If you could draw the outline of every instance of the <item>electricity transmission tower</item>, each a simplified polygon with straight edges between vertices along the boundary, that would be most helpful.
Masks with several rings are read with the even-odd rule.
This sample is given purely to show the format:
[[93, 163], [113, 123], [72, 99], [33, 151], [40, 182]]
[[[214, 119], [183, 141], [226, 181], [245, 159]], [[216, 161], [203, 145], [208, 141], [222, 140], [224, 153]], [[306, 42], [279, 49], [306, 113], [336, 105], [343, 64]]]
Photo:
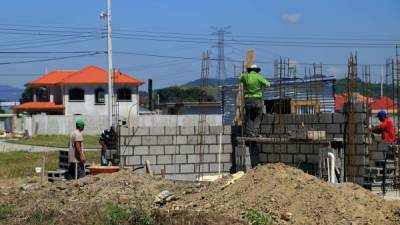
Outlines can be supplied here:
[[217, 30], [212, 34], [217, 36], [217, 42], [215, 46], [213, 46], [218, 48], [218, 55], [216, 60], [218, 64], [217, 65], [217, 83], [220, 90], [219, 93], [219, 101], [222, 101], [222, 90], [223, 90], [222, 86], [224, 85], [224, 81], [226, 77], [225, 53], [225, 45], [226, 47], [225, 39], [225, 35], [230, 33], [226, 31], [231, 27], [229, 26], [221, 28], [214, 28], [212, 29]]

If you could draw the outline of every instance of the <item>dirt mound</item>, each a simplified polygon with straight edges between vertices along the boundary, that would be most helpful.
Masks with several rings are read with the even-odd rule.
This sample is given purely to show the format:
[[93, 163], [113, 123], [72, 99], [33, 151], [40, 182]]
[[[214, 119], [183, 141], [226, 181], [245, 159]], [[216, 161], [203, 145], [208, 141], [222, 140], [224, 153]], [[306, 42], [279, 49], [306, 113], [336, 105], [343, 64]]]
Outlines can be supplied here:
[[[94, 218], [103, 218], [108, 206], [104, 209], [104, 204], [110, 203], [115, 204], [111, 210], [115, 218], [124, 218], [126, 213], [125, 209], [135, 209], [135, 214], [140, 214], [142, 210], [162, 222], [156, 224], [165, 224], [169, 221], [184, 221], [180, 224], [246, 224], [244, 219], [246, 212], [251, 209], [272, 214], [276, 224], [400, 224], [400, 201], [385, 201], [380, 197], [365, 190], [358, 185], [334, 186], [304, 173], [300, 170], [280, 164], [273, 164], [258, 167], [250, 171], [234, 183], [222, 189], [228, 178], [221, 179], [215, 182], [198, 186], [191, 183], [179, 183], [128, 172], [121, 172], [113, 174], [86, 177], [77, 181], [49, 183], [42, 186], [35, 179], [23, 182], [19, 180], [6, 184], [1, 182], [0, 189], [0, 224], [20, 224], [35, 223], [39, 224], [44, 221], [51, 221], [44, 224], [96, 224]], [[162, 205], [154, 203], [155, 196], [163, 190], [173, 191], [178, 199]], [[119, 205], [123, 206], [124, 211], [119, 210]]]
[[226, 180], [212, 183], [204, 187], [196, 194], [188, 196], [185, 203], [191, 202], [199, 208], [223, 214], [235, 218], [241, 218], [247, 210], [251, 208], [274, 214], [277, 223], [288, 224], [356, 224], [400, 224], [400, 201], [389, 202], [357, 185], [349, 185], [337, 187], [327, 183], [307, 174], [300, 170], [280, 164], [269, 164], [271, 165], [260, 166], [250, 171], [234, 183], [221, 190], [221, 187]]

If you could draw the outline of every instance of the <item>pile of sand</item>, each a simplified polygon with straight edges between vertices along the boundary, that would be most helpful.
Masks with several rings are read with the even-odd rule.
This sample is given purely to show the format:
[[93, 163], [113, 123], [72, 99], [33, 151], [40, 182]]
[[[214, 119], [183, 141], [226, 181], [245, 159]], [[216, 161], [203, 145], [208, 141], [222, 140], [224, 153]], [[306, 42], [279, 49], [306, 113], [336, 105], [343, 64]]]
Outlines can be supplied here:
[[[173, 211], [177, 214], [189, 211], [193, 213], [194, 217], [204, 214], [209, 220], [198, 220], [200, 224], [245, 224], [244, 215], [250, 208], [273, 214], [276, 224], [400, 224], [400, 201], [387, 201], [378, 196], [367, 191], [357, 185], [349, 185], [341, 187], [336, 187], [304, 173], [300, 170], [280, 164], [272, 164], [258, 167], [250, 171], [234, 183], [221, 190], [221, 186], [226, 183], [227, 179], [223, 179], [215, 182], [199, 186], [189, 183], [179, 183], [128, 172], [123, 172], [107, 175], [89, 176], [78, 181], [49, 183], [43, 186], [39, 185], [36, 180], [24, 183], [12, 182], [8, 185], [0, 184], [0, 206], [13, 206], [16, 210], [12, 218], [0, 220], [0, 224], [25, 224], [30, 215], [39, 208], [51, 216], [55, 224], [74, 224], [78, 220], [82, 224], [87, 223], [89, 218], [99, 213], [95, 208], [105, 202], [111, 202], [133, 207], [140, 205], [149, 212], [156, 210]], [[160, 206], [154, 203], [155, 196], [164, 189], [175, 193], [179, 199]], [[190, 213], [183, 213], [187, 217]], [[216, 222], [211, 223], [210, 218]]]

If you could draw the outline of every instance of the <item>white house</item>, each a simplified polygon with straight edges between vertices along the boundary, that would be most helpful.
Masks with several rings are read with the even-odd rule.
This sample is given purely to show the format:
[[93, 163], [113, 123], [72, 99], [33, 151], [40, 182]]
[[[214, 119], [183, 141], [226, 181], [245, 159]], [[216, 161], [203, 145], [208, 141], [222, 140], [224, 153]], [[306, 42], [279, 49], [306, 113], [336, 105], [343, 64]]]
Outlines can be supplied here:
[[[12, 108], [17, 112], [26, 112], [30, 114], [44, 113], [54, 115], [108, 115], [108, 72], [105, 70], [96, 66], [89, 66], [79, 71], [53, 71], [42, 76], [26, 84], [25, 87], [33, 89], [33, 102], [23, 103]], [[139, 101], [138, 88], [143, 82], [120, 71], [115, 71], [113, 76], [114, 92], [114, 101], [113, 106], [115, 110], [117, 109], [120, 116], [126, 117], [138, 114], [139, 106]]]

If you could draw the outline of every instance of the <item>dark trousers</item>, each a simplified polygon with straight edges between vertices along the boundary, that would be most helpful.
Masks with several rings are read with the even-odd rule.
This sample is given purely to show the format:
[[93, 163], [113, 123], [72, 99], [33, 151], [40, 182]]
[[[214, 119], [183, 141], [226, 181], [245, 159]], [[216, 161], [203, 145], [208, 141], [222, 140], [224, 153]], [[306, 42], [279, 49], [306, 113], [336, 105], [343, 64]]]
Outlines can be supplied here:
[[77, 178], [81, 178], [85, 176], [86, 174], [85, 167], [84, 163], [80, 162], [76, 162], [78, 163], [69, 163], [68, 171], [65, 173], [65, 177], [67, 180], [71, 180]]
[[255, 136], [259, 135], [260, 131], [260, 127], [263, 113], [262, 109], [263, 105], [263, 102], [261, 98], [245, 98], [245, 132], [244, 132], [246, 136]]

